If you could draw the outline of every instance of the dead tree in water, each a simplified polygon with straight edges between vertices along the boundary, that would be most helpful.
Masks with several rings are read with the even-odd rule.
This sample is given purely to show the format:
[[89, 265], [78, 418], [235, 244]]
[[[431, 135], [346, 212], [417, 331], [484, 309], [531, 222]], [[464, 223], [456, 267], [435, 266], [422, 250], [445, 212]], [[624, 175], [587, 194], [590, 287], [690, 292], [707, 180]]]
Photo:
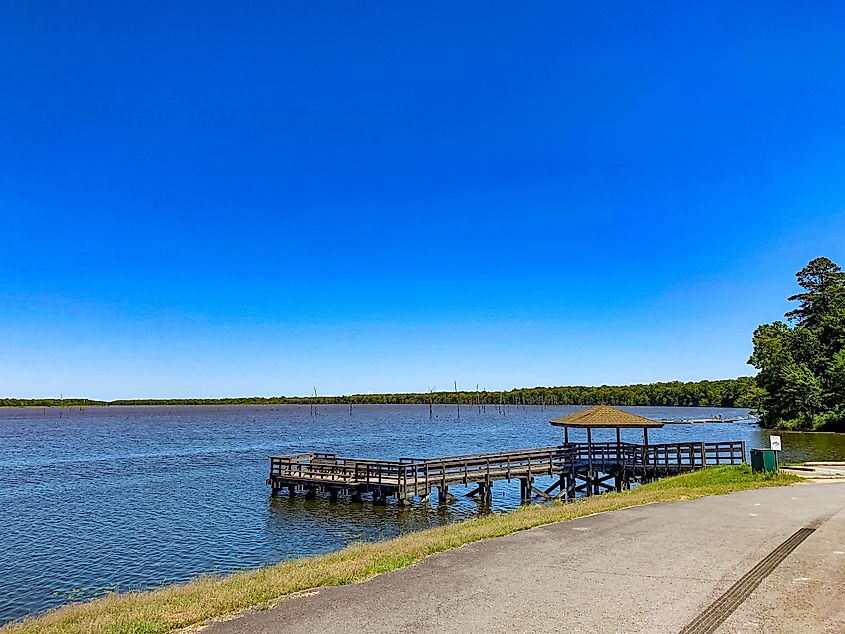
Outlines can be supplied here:
[[430, 397], [429, 400], [429, 412], [430, 420], [433, 416], [433, 393], [437, 386], [433, 386], [428, 388]]
[[460, 401], [458, 392], [457, 387], [457, 383], [455, 380], [455, 392], [456, 396], [457, 414], [458, 419], [460, 419]]

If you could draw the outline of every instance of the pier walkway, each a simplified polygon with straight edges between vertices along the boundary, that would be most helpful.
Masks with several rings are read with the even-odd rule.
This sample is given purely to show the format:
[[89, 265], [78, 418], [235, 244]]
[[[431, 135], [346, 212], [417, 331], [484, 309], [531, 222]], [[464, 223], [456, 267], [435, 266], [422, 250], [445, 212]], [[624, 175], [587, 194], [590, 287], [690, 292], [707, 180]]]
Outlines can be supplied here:
[[[714, 497], [636, 507], [528, 530], [434, 555], [411, 567], [378, 576], [356, 585], [316, 589], [285, 601], [271, 609], [249, 613], [231, 621], [209, 625], [207, 634], [323, 633], [327, 634], [444, 632], [448, 633], [579, 632], [587, 634], [643, 633], [652, 634], [731, 634], [842, 633], [845, 623], [845, 483], [824, 482], [754, 490]], [[796, 547], [787, 553], [781, 548], [786, 542]], [[804, 537], [796, 546], [795, 535]]]
[[[292, 495], [302, 493], [310, 497], [325, 492], [333, 498], [343, 495], [356, 500], [367, 494], [378, 504], [392, 497], [401, 505], [418, 498], [425, 503], [436, 487], [440, 503], [451, 499], [447, 488], [454, 485], [475, 486], [469, 494], [482, 500], [491, 498], [493, 484], [498, 481], [520, 480], [521, 501], [526, 502], [532, 499], [573, 499], [578, 496], [628, 488], [632, 482], [643, 482], [719, 464], [740, 464], [745, 462], [745, 443], [740, 441], [714, 443], [694, 442], [651, 444], [636, 444], [620, 442], [600, 443], [567, 443], [557, 446], [434, 458], [402, 458], [393, 461], [343, 457], [330, 453], [307, 453], [272, 457], [268, 482], [274, 493], [286, 489]], [[553, 476], [552, 486], [537, 489], [534, 479], [541, 476]]]

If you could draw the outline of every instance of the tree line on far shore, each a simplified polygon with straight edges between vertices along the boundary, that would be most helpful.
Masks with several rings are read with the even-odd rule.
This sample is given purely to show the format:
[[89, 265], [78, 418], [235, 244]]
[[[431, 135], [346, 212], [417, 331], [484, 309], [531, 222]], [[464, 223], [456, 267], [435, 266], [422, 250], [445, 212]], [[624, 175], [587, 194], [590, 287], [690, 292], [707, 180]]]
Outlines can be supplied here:
[[519, 388], [506, 391], [436, 391], [413, 393], [379, 394], [360, 394], [337, 396], [295, 397], [251, 397], [204, 399], [126, 399], [107, 401], [74, 398], [56, 399], [30, 399], [0, 398], [0, 407], [62, 407], [149, 405], [269, 405], [304, 404], [437, 404], [533, 406], [584, 405], [606, 404], [623, 405], [724, 407], [755, 407], [759, 391], [753, 377], [740, 377], [735, 379], [689, 382], [674, 381], [622, 386], [574, 386]]

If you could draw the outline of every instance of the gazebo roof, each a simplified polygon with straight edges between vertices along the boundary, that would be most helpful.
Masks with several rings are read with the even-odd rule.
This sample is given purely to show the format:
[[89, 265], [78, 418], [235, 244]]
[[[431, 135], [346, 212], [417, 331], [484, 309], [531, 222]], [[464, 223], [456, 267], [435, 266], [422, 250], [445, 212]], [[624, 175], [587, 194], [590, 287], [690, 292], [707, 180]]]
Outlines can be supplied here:
[[664, 423], [656, 421], [629, 413], [607, 405], [598, 405], [592, 408], [580, 410], [571, 414], [549, 421], [552, 425], [565, 427], [596, 428], [663, 428]]

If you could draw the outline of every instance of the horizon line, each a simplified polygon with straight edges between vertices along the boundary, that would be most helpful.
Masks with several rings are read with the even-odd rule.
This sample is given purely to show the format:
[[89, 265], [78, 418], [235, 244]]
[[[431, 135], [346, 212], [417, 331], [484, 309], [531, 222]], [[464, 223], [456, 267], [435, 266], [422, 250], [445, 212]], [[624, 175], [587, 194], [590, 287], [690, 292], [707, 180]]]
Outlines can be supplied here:
[[32, 397], [0, 396], [0, 400], [31, 401], [88, 401], [102, 403], [114, 403], [122, 401], [171, 401], [194, 400], [203, 401], [249, 399], [303, 399], [350, 398], [360, 396], [412, 396], [454, 394], [507, 393], [524, 390], [541, 389], [545, 390], [583, 388], [589, 389], [610, 388], [625, 388], [666, 384], [686, 384], [715, 383], [745, 379], [753, 379], [753, 376], [741, 375], [739, 376], [719, 379], [679, 380], [654, 381], [645, 383], [609, 384], [589, 385], [585, 384], [571, 385], [542, 385], [515, 387], [504, 389], [452, 389], [425, 391], [391, 392], [360, 392], [339, 394], [273, 395], [210, 396], [146, 397], [127, 397], [108, 399], [83, 396], [44, 396]]

